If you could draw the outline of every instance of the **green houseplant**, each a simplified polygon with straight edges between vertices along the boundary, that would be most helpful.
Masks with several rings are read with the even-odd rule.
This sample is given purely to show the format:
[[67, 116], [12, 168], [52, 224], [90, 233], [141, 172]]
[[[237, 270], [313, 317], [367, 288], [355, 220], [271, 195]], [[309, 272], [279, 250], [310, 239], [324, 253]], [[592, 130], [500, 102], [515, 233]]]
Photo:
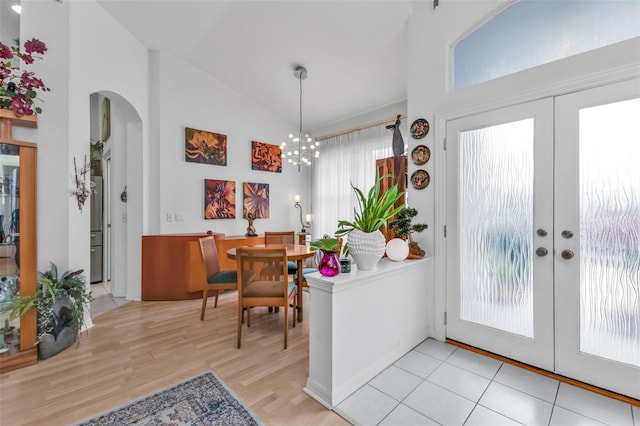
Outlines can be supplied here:
[[84, 270], [68, 271], [59, 277], [57, 267], [53, 262], [49, 271], [39, 273], [38, 289], [34, 295], [22, 296], [14, 300], [10, 306], [10, 316], [12, 320], [23, 315], [31, 309], [37, 309], [37, 331], [36, 340], [40, 359], [45, 359], [56, 354], [65, 349], [77, 340], [84, 324], [84, 309], [86, 304], [90, 303], [93, 299], [90, 293], [86, 291], [86, 279], [82, 274]]
[[93, 141], [93, 139], [90, 143], [90, 161], [91, 171], [93, 175], [98, 176], [102, 175], [101, 163], [104, 147], [104, 143], [100, 140]]
[[324, 238], [311, 242], [310, 247], [314, 250], [319, 250], [322, 254], [318, 263], [318, 270], [323, 276], [327, 276], [329, 277], [337, 275], [340, 271], [339, 251], [341, 250], [341, 239], [337, 238], [330, 238], [326, 234]]
[[404, 192], [399, 191], [397, 183], [383, 193], [381, 189], [381, 181], [391, 174], [380, 176], [376, 168], [375, 184], [368, 191], [366, 197], [362, 190], [351, 185], [358, 198], [358, 205], [354, 210], [354, 221], [340, 220], [338, 224], [338, 230], [335, 235], [339, 237], [348, 234], [347, 245], [348, 252], [353, 258], [359, 269], [364, 270], [373, 270], [384, 253], [386, 241], [384, 234], [380, 230], [381, 228], [386, 230], [387, 222], [404, 208], [404, 203], [395, 207], [396, 202], [404, 197]]
[[417, 257], [423, 257], [425, 253], [423, 249], [413, 240], [412, 235], [415, 232], [422, 232], [428, 228], [428, 224], [416, 224], [412, 223], [413, 218], [418, 214], [417, 210], [415, 208], [405, 207], [398, 214], [389, 224], [389, 227], [393, 230], [396, 237], [408, 240], [409, 244], [410, 256]]

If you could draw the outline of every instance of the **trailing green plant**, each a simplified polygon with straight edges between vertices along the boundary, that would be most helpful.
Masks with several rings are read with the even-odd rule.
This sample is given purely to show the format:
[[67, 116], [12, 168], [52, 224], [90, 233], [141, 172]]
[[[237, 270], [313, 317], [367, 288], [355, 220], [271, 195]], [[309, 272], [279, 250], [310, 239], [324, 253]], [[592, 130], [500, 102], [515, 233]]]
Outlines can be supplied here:
[[422, 232], [428, 228], [428, 224], [413, 224], [412, 220], [418, 213], [415, 208], [405, 207], [397, 215], [389, 224], [389, 227], [393, 230], [396, 237], [411, 240], [411, 234], [415, 232]]
[[376, 168], [375, 184], [369, 189], [366, 198], [362, 190], [350, 184], [357, 196], [358, 205], [354, 210], [354, 221], [340, 220], [338, 224], [338, 231], [334, 234], [339, 237], [347, 234], [355, 229], [368, 233], [377, 231], [382, 228], [386, 230], [387, 221], [394, 216], [404, 208], [404, 203], [395, 208], [395, 203], [403, 197], [405, 193], [398, 190], [398, 185], [396, 184], [383, 193], [381, 193], [381, 181], [386, 178], [393, 175], [389, 174], [380, 176]]
[[[84, 307], [93, 300], [91, 293], [86, 291], [86, 280], [82, 274], [85, 270], [68, 271], [58, 277], [57, 267], [53, 262], [49, 271], [39, 273], [40, 277], [36, 294], [21, 296], [10, 303], [10, 319], [12, 320], [23, 315], [31, 309], [37, 309], [37, 330], [36, 343], [39, 343], [46, 334], [51, 334], [56, 338], [65, 327], [70, 327], [77, 338], [84, 324]], [[71, 309], [64, 305], [55, 313], [54, 308], [55, 299], [59, 299], [69, 297], [71, 301]]]

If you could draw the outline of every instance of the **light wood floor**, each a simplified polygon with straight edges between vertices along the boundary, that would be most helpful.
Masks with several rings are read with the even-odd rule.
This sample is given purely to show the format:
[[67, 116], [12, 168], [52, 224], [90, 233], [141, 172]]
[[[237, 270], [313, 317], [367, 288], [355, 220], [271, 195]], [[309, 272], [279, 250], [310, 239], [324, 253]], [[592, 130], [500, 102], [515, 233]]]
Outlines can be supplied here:
[[308, 376], [308, 313], [312, 305], [305, 299], [305, 320], [294, 329], [290, 327], [288, 349], [283, 350], [282, 314], [268, 314], [265, 308], [256, 308], [252, 312], [250, 329], [243, 327], [242, 349], [236, 349], [236, 315], [235, 292], [221, 295], [217, 309], [213, 309], [213, 297], [209, 302], [204, 322], [199, 321], [200, 299], [174, 302], [130, 302], [94, 319], [95, 326], [81, 337], [80, 344], [35, 365], [0, 375], [0, 425], [57, 425], [68, 424], [110, 409], [210, 369], [214, 370], [252, 409], [268, 425], [347, 425], [342, 418], [322, 406], [302, 391]]

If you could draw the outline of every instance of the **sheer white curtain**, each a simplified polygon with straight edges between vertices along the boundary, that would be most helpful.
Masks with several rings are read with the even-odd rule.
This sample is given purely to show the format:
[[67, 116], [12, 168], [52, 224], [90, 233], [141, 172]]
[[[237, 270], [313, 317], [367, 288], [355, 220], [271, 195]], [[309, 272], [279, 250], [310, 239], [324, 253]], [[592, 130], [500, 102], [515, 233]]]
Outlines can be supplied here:
[[[357, 204], [357, 199], [352, 189], [351, 183], [365, 192], [374, 184], [376, 165], [375, 160], [393, 156], [392, 149], [392, 130], [386, 129], [384, 124], [327, 139], [320, 142], [320, 158], [316, 160], [313, 172], [312, 191], [314, 218], [312, 229], [313, 239], [321, 238], [325, 234], [333, 235], [337, 229], [338, 220], [354, 220], [354, 208]], [[401, 130], [406, 148], [407, 134], [407, 127], [403, 121], [401, 125]]]

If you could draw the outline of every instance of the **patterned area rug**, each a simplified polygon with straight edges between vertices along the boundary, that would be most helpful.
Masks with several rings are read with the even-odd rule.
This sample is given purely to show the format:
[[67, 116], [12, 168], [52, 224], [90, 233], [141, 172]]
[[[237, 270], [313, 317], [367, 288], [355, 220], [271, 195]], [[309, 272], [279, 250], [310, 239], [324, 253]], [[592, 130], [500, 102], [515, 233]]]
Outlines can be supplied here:
[[265, 425], [251, 410], [212, 370], [191, 378], [153, 394], [143, 397], [123, 406], [82, 421], [76, 425], [255, 425]]

